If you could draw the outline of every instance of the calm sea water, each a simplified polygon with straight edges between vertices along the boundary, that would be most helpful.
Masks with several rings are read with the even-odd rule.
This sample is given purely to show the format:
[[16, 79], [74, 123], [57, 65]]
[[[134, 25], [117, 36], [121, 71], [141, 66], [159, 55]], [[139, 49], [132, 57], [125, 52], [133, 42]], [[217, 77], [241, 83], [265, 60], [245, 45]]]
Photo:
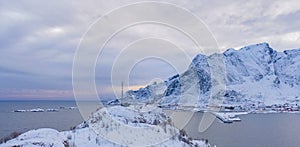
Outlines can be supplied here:
[[[216, 119], [209, 129], [202, 133], [198, 132], [198, 126], [203, 114], [199, 112], [200, 113], [195, 113], [192, 119], [187, 125], [185, 129], [190, 136], [197, 139], [201, 139], [203, 138], [208, 139], [210, 143], [214, 144], [220, 147], [281, 147], [285, 146], [292, 147], [300, 147], [300, 114], [289, 114], [285, 113], [273, 114], [252, 114], [239, 116], [243, 121], [230, 124], [225, 124]], [[10, 134], [15, 131], [22, 132], [33, 129], [42, 128], [53, 128], [61, 131], [68, 130], [72, 127], [77, 125], [83, 121], [83, 120], [78, 110], [60, 109], [59, 112], [29, 112], [19, 113], [13, 112], [14, 110], [39, 108], [46, 109], [52, 108], [57, 109], [60, 107], [76, 107], [76, 103], [73, 101], [0, 101], [0, 136], [1, 138]]]
[[255, 114], [243, 115], [239, 117], [243, 120], [241, 122], [237, 122], [230, 124], [225, 124], [216, 119], [209, 129], [202, 133], [198, 132], [198, 126], [203, 114], [199, 112], [200, 113], [195, 113], [193, 117], [189, 123], [185, 128], [188, 134], [194, 138], [200, 139], [203, 138], [208, 139], [210, 143], [217, 145], [217, 147], [300, 147], [300, 114], [289, 114], [285, 113], [271, 114]]
[[[80, 124], [83, 120], [78, 110], [60, 109], [60, 107], [76, 107], [76, 103], [73, 101], [0, 101], [0, 138], [8, 135], [15, 131], [20, 132], [24, 132], [32, 129], [43, 128], [53, 128], [59, 130], [59, 131], [68, 130], [73, 126]], [[59, 109], [59, 111], [60, 112], [13, 112], [14, 110], [23, 109], [35, 109], [33, 108], [51, 109]]]

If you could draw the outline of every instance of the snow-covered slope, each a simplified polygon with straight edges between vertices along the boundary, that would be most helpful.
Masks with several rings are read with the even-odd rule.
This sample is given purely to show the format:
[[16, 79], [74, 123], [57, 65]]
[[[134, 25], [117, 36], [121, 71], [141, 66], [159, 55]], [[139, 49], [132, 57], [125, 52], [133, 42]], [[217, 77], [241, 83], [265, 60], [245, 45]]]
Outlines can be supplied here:
[[160, 146], [197, 146], [208, 147], [210, 145], [204, 141], [189, 139], [187, 135], [182, 131], [180, 131], [173, 126], [168, 116], [159, 108], [155, 106], [136, 105], [131, 107], [114, 106], [100, 109], [93, 113], [87, 121], [79, 125], [73, 130], [69, 131], [59, 132], [57, 130], [44, 128], [44, 129], [31, 130], [5, 143], [0, 145], [0, 147], [21, 146], [29, 147], [36, 146], [54, 147], [75, 146], [82, 147], [86, 146], [90, 147], [99, 146], [147, 146], [151, 145]]
[[[212, 66], [208, 60], [212, 61], [221, 57], [225, 66], [224, 76], [226, 79], [226, 88], [224, 94], [222, 94], [223, 104], [238, 105], [244, 106], [245, 105], [263, 103], [267, 105], [289, 103], [299, 103], [300, 90], [300, 49], [287, 50], [282, 52], [278, 52], [274, 50], [266, 43], [261, 43], [244, 47], [238, 50], [230, 49], [221, 54], [215, 54], [208, 56], [198, 54], [193, 60], [187, 71], [181, 74], [170, 78], [163, 83], [149, 85], [136, 91], [128, 91], [126, 97], [123, 101], [145, 101], [155, 102], [164, 105], [183, 105], [204, 107], [208, 104], [215, 79], [212, 79], [210, 68]], [[197, 98], [195, 101], [195, 95]]]

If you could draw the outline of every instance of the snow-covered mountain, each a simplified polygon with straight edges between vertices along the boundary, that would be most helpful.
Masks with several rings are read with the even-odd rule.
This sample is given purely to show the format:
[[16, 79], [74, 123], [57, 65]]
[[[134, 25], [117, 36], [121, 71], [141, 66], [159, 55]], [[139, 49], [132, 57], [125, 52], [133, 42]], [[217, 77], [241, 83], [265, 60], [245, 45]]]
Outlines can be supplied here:
[[138, 90], [134, 91], [131, 90], [126, 93], [125, 102], [151, 102], [158, 103], [161, 105], [174, 105], [174, 104], [191, 106], [204, 107], [208, 104], [214, 86], [218, 86], [218, 84], [213, 76], [211, 70], [215, 63], [224, 65], [224, 72], [221, 67], [220, 70], [213, 70], [223, 74], [226, 87], [224, 85], [224, 91], [220, 90], [219, 94], [222, 104], [229, 105], [235, 105], [242, 106], [255, 104], [256, 105], [263, 104], [267, 105], [289, 103], [299, 103], [300, 91], [300, 49], [286, 50], [282, 52], [278, 52], [270, 47], [266, 42], [258, 44], [247, 46], [237, 50], [231, 48], [220, 54], [215, 54], [208, 56], [198, 54], [193, 60], [186, 72], [172, 77], [162, 83], [154, 83]]

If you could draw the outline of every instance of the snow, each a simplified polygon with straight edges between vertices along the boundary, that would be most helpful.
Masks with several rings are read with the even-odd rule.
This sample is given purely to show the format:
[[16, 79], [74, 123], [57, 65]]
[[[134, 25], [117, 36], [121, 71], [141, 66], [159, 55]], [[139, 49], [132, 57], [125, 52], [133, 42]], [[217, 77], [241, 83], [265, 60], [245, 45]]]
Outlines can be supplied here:
[[45, 111], [50, 112], [58, 112], [60, 110], [56, 109], [48, 109]]
[[54, 108], [43, 109], [41, 108], [36, 108], [24, 110], [25, 109], [15, 110], [12, 112], [59, 112], [59, 109], [65, 109], [74, 110], [79, 109], [76, 107], [61, 107], [58, 109]]
[[240, 121], [242, 120], [238, 117], [236, 116], [240, 115], [244, 115], [249, 113], [245, 112], [210, 112], [222, 121], [226, 123], [230, 123], [236, 121]]
[[12, 112], [27, 112], [27, 110], [19, 109], [21, 110], [15, 110]]
[[147, 146], [155, 144], [161, 143], [168, 140], [178, 133], [178, 130], [173, 126], [171, 126], [171, 122], [168, 120], [168, 116], [159, 108], [146, 112], [142, 112], [138, 110], [144, 111], [150, 108], [138, 108], [143, 106], [131, 106], [130, 107], [114, 106], [107, 109], [102, 109], [92, 114], [92, 118], [88, 122], [89, 126], [101, 135], [105, 134], [105, 138], [113, 142], [120, 144], [124, 144], [132, 146]]
[[1, 144], [0, 146], [3, 147], [20, 146], [37, 147], [44, 146], [48, 147], [52, 146], [59, 147], [64, 147], [63, 142], [63, 137], [60, 132], [57, 131], [57, 130], [46, 128], [41, 128], [43, 129], [33, 130], [29, 131], [23, 134], [22, 134], [15, 139], [11, 140], [4, 144]]
[[[36, 108], [34, 109], [30, 109], [26, 110], [20, 109], [22, 110], [15, 110], [12, 112], [45, 112], [45, 110], [40, 108]], [[49, 110], [55, 110], [53, 109], [46, 109]]]
[[[213, 92], [211, 87], [218, 86], [213, 82], [217, 79], [212, 79], [211, 72], [208, 63], [208, 59], [212, 61], [217, 60], [217, 56], [222, 56], [226, 69], [222, 74], [226, 74], [226, 87], [223, 98], [221, 95], [220, 97], [222, 105], [233, 105], [245, 107], [253, 104], [257, 105], [261, 103], [268, 105], [290, 103], [299, 104], [300, 88], [300, 49], [286, 50], [282, 52], [278, 52], [270, 47], [269, 43], [261, 43], [247, 46], [237, 50], [230, 48], [222, 54], [215, 54], [208, 56], [198, 54], [193, 60], [187, 71], [180, 75], [175, 75], [164, 82], [153, 85], [149, 85], [136, 91], [131, 91], [127, 93], [125, 101], [129, 99], [136, 102], [146, 102], [155, 103], [164, 106], [190, 106], [195, 107], [196, 110], [203, 110], [208, 105], [210, 97]], [[222, 95], [222, 90], [218, 92]]]
[[120, 146], [124, 145], [129, 146], [171, 146], [177, 147], [186, 146], [193, 146], [208, 147], [210, 145], [201, 140], [191, 140], [184, 134], [180, 134], [178, 129], [175, 128], [167, 115], [161, 109], [154, 105], [138, 105], [132, 106], [128, 107], [118, 106], [105, 107], [93, 112], [88, 120], [77, 126], [74, 130], [59, 132], [53, 129], [45, 128], [29, 131], [5, 143], [0, 145], [0, 147], [17, 146], [31, 147], [32, 146], [44, 146], [48, 147], [52, 146], [56, 147], [73, 146]]

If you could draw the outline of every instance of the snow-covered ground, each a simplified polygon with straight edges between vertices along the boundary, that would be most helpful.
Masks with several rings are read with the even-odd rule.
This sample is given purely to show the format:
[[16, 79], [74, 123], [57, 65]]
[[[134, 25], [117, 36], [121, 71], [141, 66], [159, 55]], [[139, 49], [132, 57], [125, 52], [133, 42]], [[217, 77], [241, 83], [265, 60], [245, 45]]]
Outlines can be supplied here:
[[45, 128], [29, 131], [21, 135], [14, 139], [10, 140], [5, 143], [0, 145], [1, 147], [16, 146], [26, 146], [30, 147], [35, 146], [52, 146], [56, 147], [73, 146], [87, 146], [91, 147], [96, 146], [119, 146], [123, 145], [128, 146], [148, 146], [152, 145], [159, 146], [199, 146], [208, 147], [210, 145], [204, 141], [190, 139], [184, 132], [177, 129], [173, 126], [171, 121], [167, 115], [159, 108], [155, 106], [149, 106], [139, 105], [137, 106], [124, 107], [120, 106], [114, 106], [100, 109], [91, 114], [90, 118], [85, 122], [77, 126], [74, 130], [59, 132], [53, 129]]

